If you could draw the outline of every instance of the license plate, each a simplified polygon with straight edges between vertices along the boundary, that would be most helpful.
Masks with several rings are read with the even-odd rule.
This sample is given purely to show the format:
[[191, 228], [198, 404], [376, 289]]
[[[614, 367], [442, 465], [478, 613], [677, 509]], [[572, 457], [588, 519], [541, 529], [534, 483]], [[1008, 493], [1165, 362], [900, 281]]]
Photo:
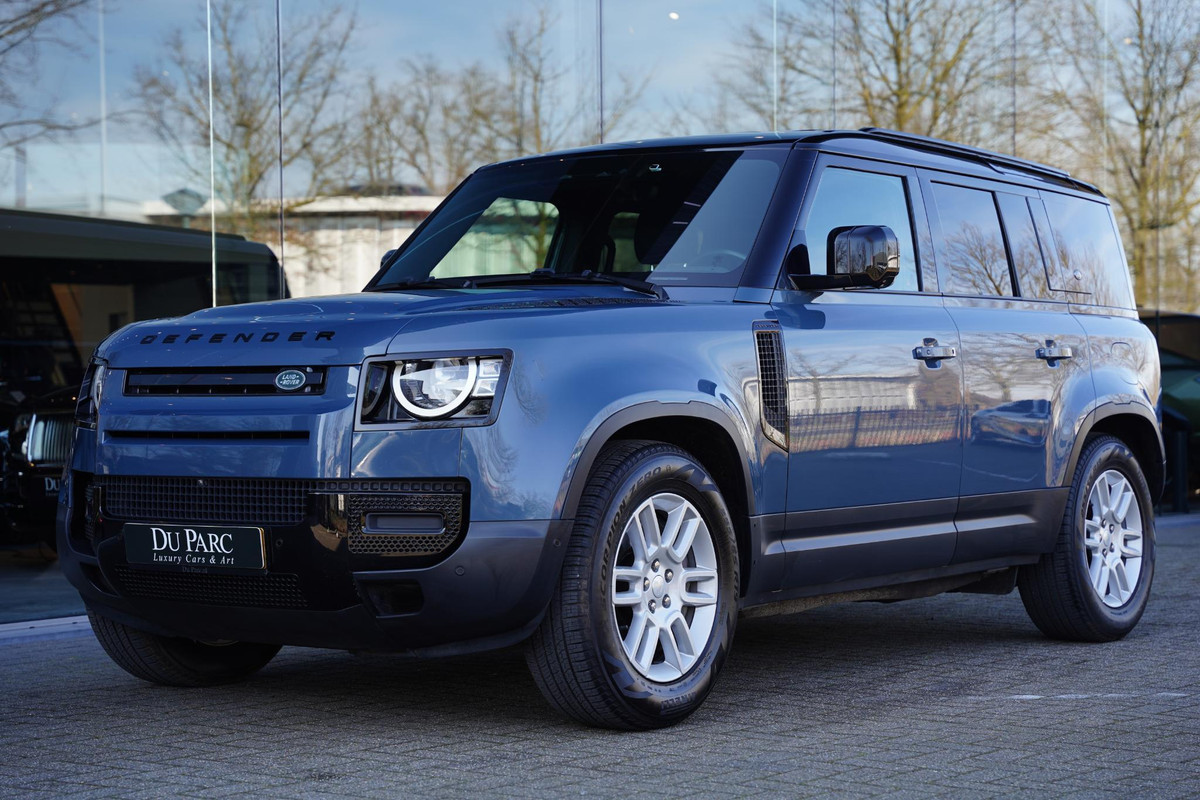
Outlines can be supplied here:
[[262, 528], [171, 524], [150, 524], [126, 523], [123, 527], [126, 557], [130, 564], [155, 566], [200, 571], [250, 570], [261, 571], [265, 569], [264, 537]]

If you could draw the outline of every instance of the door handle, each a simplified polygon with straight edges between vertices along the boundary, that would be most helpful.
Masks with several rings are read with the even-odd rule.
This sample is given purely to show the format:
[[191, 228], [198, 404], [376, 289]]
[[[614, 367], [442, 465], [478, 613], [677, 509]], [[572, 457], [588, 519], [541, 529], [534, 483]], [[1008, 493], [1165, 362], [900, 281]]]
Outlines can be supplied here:
[[954, 358], [958, 355], [956, 347], [939, 345], [935, 338], [925, 338], [922, 345], [913, 349], [913, 359], [925, 361], [927, 366], [934, 368], [938, 367], [941, 360]]
[[1059, 346], [1051, 339], [1047, 339], [1044, 347], [1037, 348], [1034, 355], [1039, 359], [1045, 360], [1051, 366], [1055, 366], [1058, 360], [1073, 358], [1073, 350], [1068, 346]]

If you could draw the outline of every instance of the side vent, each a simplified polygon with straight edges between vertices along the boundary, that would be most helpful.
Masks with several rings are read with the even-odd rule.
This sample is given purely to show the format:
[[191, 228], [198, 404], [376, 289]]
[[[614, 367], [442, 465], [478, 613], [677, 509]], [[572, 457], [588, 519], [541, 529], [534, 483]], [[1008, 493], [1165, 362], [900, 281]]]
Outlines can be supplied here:
[[764, 433], [770, 440], [784, 450], [788, 450], [788, 397], [785, 361], [780, 329], [774, 323], [758, 322], [754, 326], [759, 378], [761, 419]]

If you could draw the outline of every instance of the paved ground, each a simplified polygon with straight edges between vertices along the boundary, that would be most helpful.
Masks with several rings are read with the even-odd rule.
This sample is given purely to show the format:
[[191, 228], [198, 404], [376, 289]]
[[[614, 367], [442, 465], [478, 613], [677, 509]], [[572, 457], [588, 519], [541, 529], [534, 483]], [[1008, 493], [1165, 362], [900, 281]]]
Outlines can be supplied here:
[[199, 691], [170, 690], [142, 684], [111, 665], [91, 637], [0, 643], [0, 796], [121, 795], [401, 796], [812, 796], [985, 797], [989, 796], [1190, 798], [1200, 795], [1200, 516], [1160, 525], [1159, 570], [1150, 607], [1139, 628], [1121, 643], [1069, 646], [1046, 641], [1027, 620], [1018, 597], [945, 596], [906, 603], [843, 606], [743, 624], [722, 681], [699, 714], [672, 730], [639, 735], [591, 731], [558, 718], [544, 705], [517, 651], [438, 662], [415, 663], [387, 657], [287, 649], [255, 679], [241, 686]]
[[82, 614], [84, 609], [78, 594], [62, 574], [53, 550], [46, 546], [30, 545], [0, 547], [0, 624], [33, 619], [42, 619]]

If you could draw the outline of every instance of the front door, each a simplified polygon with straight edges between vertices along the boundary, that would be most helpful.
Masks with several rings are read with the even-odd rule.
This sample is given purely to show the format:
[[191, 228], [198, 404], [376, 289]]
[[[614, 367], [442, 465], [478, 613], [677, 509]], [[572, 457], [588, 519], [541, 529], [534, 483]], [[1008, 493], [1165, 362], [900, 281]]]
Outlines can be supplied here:
[[962, 457], [962, 377], [957, 330], [939, 295], [923, 289], [918, 243], [926, 230], [920, 193], [912, 169], [823, 156], [800, 218], [797, 238], [806, 244], [811, 272], [825, 272], [827, 243], [833, 230], [852, 225], [885, 225], [895, 232], [900, 244], [900, 274], [888, 290], [779, 291], [775, 305], [787, 355], [789, 419], [789, 476], [786, 533], [782, 546], [789, 552], [784, 587], [817, 587], [919, 571], [949, 564], [955, 547], [954, 521]]

